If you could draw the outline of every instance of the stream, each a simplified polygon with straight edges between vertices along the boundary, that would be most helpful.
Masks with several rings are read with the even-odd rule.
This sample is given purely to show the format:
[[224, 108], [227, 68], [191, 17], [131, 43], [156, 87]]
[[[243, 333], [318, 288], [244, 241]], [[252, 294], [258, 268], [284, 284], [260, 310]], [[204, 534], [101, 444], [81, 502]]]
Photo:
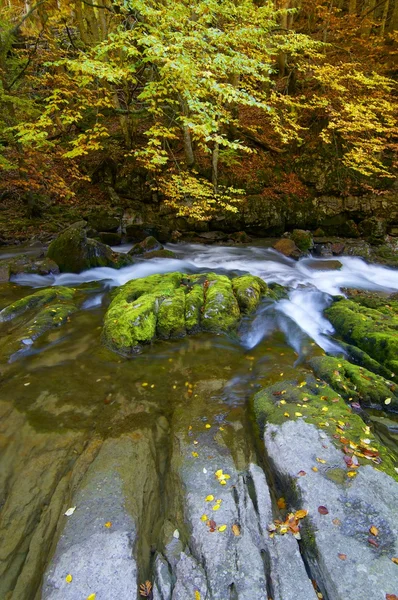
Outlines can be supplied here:
[[[304, 258], [296, 262], [266, 247], [246, 246], [166, 245], [178, 258], [143, 260], [119, 270], [98, 268], [81, 273], [50, 276], [21, 275], [0, 286], [0, 309], [40, 288], [63, 285], [79, 289], [79, 310], [60, 329], [53, 329], [0, 364], [0, 505], [2, 509], [0, 557], [0, 598], [7, 600], [83, 600], [94, 593], [97, 600], [137, 599], [138, 584], [150, 580], [154, 600], [240, 599], [312, 600], [313, 588], [303, 581], [302, 594], [271, 573], [283, 563], [282, 554], [290, 560], [284, 565], [302, 578], [316, 579], [325, 600], [340, 599], [307, 557], [303, 562], [289, 540], [277, 557], [263, 548], [251, 526], [249, 539], [225, 565], [220, 557], [230, 549], [213, 541], [205, 548], [195, 524], [205, 510], [196, 499], [212, 491], [205, 481], [207, 474], [224, 467], [235, 482], [235, 498], [222, 497], [225, 508], [244, 529], [245, 511], [254, 513], [259, 522], [274, 515], [276, 498], [284, 491], [273, 479], [246, 406], [253, 393], [266, 386], [297, 377], [297, 372], [309, 373], [308, 358], [325, 354], [344, 356], [331, 324], [322, 313], [336, 295], [343, 295], [346, 287], [389, 294], [398, 291], [398, 271], [366, 262], [357, 257], [338, 257], [342, 267], [335, 269], [336, 260]], [[255, 314], [244, 318], [238, 332], [230, 335], [202, 333], [175, 340], [158, 341], [130, 360], [120, 357], [101, 346], [101, 325], [113, 289], [131, 280], [149, 275], [175, 271], [187, 273], [251, 274], [288, 289], [288, 297], [275, 302], [263, 301]], [[268, 513], [263, 515], [258, 505], [261, 494], [269, 495]], [[231, 580], [235, 559], [246, 577]], [[63, 517], [67, 507], [79, 506], [72, 517]], [[9, 331], [10, 324], [0, 322], [0, 335]], [[77, 585], [64, 583], [69, 571]], [[12, 256], [12, 249], [5, 249], [0, 259]], [[116, 251], [127, 252], [130, 246], [114, 247]], [[248, 554], [252, 556], [250, 567], [243, 562]], [[198, 474], [192, 470], [200, 461]], [[109, 532], [103, 526], [110, 521]]]

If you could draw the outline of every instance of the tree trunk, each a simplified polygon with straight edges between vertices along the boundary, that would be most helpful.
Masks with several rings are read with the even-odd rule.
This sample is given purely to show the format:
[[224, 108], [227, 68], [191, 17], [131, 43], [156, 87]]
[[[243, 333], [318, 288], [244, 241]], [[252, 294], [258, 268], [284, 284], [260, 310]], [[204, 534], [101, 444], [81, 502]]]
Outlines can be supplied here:
[[349, 14], [352, 15], [356, 15], [357, 13], [357, 0], [349, 0], [349, 8], [348, 6]]
[[213, 183], [214, 192], [217, 193], [218, 189], [218, 172], [219, 150], [219, 146], [218, 142], [214, 142], [214, 145], [212, 155], [212, 185]]
[[384, 37], [385, 33], [386, 26], [389, 8], [389, 0], [385, 0], [385, 4], [384, 4], [379, 33], [379, 37], [382, 38]]

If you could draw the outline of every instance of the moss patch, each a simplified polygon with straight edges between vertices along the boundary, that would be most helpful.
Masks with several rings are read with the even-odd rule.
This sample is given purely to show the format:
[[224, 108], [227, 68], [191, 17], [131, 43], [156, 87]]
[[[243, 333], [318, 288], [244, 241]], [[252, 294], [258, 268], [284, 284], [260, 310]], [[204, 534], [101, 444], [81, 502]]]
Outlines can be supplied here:
[[185, 290], [180, 288], [176, 290], [172, 297], [163, 299], [158, 310], [157, 327], [157, 335], [161, 338], [171, 338], [181, 337], [186, 334], [185, 321]]
[[205, 304], [202, 316], [201, 323], [204, 329], [215, 332], [222, 331], [230, 331], [237, 327], [240, 317], [240, 312], [238, 302], [234, 295], [231, 281], [225, 276], [209, 276], [208, 284], [205, 289]]
[[[340, 396], [324, 382], [318, 381], [309, 374], [304, 381], [299, 382], [298, 380], [281, 382], [263, 389], [254, 396], [252, 404], [255, 417], [261, 431], [267, 422], [281, 424], [288, 419], [304, 418], [307, 422], [312, 423], [326, 432], [332, 441], [339, 447], [349, 446], [350, 441], [360, 449], [364, 443], [360, 441], [371, 437], [369, 448], [375, 448], [382, 461], [374, 467], [386, 472], [398, 481], [398, 476], [394, 467], [394, 456], [383, 446], [374, 439], [359, 416], [353, 413]], [[369, 464], [369, 460], [365, 458], [359, 458], [360, 464]]]
[[398, 373], [398, 318], [393, 306], [386, 304], [382, 309], [369, 308], [351, 300], [338, 300], [324, 312], [341, 336], [349, 342], [356, 345], [395, 374]]
[[26, 312], [30, 310], [37, 309], [51, 302], [56, 299], [60, 301], [69, 301], [73, 299], [75, 291], [73, 289], [60, 286], [61, 287], [53, 287], [40, 290], [17, 301], [3, 309], [0, 313], [0, 322], [9, 321], [21, 316]]
[[[360, 403], [366, 406], [378, 405], [387, 410], [397, 410], [398, 406], [398, 397], [395, 393], [396, 388], [396, 384], [359, 366], [353, 365], [349, 361], [326, 356], [327, 357], [315, 357], [310, 360], [310, 365], [316, 374], [342, 395], [347, 400]], [[389, 403], [385, 404], [385, 400], [389, 398]]]
[[261, 297], [267, 290], [267, 286], [263, 280], [258, 277], [250, 275], [246, 275], [244, 276], [238, 277], [232, 280], [232, 288], [238, 302], [240, 310], [244, 313], [251, 313], [258, 307]]

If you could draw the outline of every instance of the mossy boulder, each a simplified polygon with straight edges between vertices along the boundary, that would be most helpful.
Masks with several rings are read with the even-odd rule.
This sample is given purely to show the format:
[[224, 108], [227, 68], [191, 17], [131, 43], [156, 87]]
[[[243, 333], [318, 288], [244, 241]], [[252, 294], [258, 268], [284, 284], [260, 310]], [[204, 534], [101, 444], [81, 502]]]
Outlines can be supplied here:
[[254, 310], [260, 301], [261, 296], [267, 292], [267, 287], [258, 277], [246, 276], [237, 278], [232, 281], [225, 276], [212, 273], [197, 275], [187, 275], [177, 272], [160, 275], [154, 275], [128, 282], [114, 293], [113, 299], [105, 316], [102, 340], [111, 349], [125, 356], [133, 354], [156, 338], [176, 338], [202, 330], [217, 332], [227, 332], [235, 330], [239, 325], [242, 314]]
[[238, 301], [240, 310], [244, 313], [251, 313], [256, 309], [260, 301], [261, 296], [267, 291], [267, 285], [261, 278], [250, 275], [247, 275], [239, 277], [232, 280], [232, 285], [233, 291]]
[[146, 260], [152, 259], [155, 258], [177, 258], [177, 255], [172, 251], [165, 249], [162, 249], [158, 250], [147, 252], [143, 255], [140, 257]]
[[148, 236], [142, 241], [136, 244], [129, 250], [128, 254], [132, 256], [144, 254], [148, 252], [163, 250], [163, 246], [152, 236]]
[[[317, 380], [311, 375], [307, 375], [295, 380], [283, 381], [267, 387], [257, 393], [252, 400], [252, 409], [258, 425], [262, 431], [267, 423], [282, 424], [289, 420], [304, 419], [307, 423], [311, 423], [324, 432], [323, 435], [343, 450], [346, 446], [355, 450], [359, 464], [369, 464], [370, 460], [380, 469], [397, 479], [394, 463], [394, 458], [389, 451], [375, 439], [369, 429], [364, 436], [365, 425], [362, 419], [349, 408], [340, 395], [324, 382]], [[345, 471], [344, 476], [344, 482], [348, 483], [350, 478]]]
[[33, 258], [23, 255], [9, 262], [9, 276], [25, 274], [36, 274], [44, 276], [50, 274], [58, 274], [60, 270], [57, 264], [51, 258]]
[[306, 253], [314, 247], [314, 243], [312, 235], [310, 231], [303, 230], [299, 229], [295, 229], [291, 234], [290, 238], [296, 245], [301, 251]]
[[292, 239], [286, 238], [282, 238], [274, 244], [273, 248], [284, 255], [291, 258], [298, 259], [302, 254], [300, 250]]
[[61, 272], [68, 272], [79, 273], [85, 270], [97, 267], [111, 267], [118, 268], [131, 264], [131, 259], [126, 255], [114, 253], [110, 247], [98, 241], [87, 237], [86, 228], [86, 223], [82, 221], [71, 226], [58, 236], [50, 245], [47, 252], [47, 257], [53, 260], [58, 266]]
[[394, 411], [398, 410], [398, 396], [396, 393], [396, 384], [360, 366], [354, 365], [347, 360], [326, 356], [319, 356], [311, 359], [309, 363], [316, 375], [325, 381], [345, 399], [351, 402], [356, 402], [365, 406], [375, 406]]
[[351, 300], [342, 299], [335, 302], [324, 312], [339, 334], [347, 341], [357, 346], [391, 371], [391, 378], [395, 378], [398, 373], [398, 317], [395, 308], [388, 304], [378, 308], [369, 308]]

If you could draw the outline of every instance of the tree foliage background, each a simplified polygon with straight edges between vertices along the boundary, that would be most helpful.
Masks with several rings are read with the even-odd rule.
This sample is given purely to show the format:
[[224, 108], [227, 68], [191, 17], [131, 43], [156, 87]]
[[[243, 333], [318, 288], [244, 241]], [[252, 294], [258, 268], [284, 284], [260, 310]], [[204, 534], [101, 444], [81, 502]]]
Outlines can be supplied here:
[[38, 199], [73, 204], [82, 189], [87, 195], [101, 168], [108, 164], [112, 177], [139, 177], [146, 194], [172, 207], [179, 215], [208, 220], [216, 211], [235, 211], [257, 171], [278, 166], [287, 175], [277, 183], [299, 193], [303, 190], [292, 166], [299, 155], [332, 157], [339, 193], [361, 193], [387, 185], [394, 175], [396, 155], [396, 85], [394, 78], [397, 53], [398, 0], [263, 0], [38, 0], [0, 0], [0, 195], [23, 200], [33, 211]]

